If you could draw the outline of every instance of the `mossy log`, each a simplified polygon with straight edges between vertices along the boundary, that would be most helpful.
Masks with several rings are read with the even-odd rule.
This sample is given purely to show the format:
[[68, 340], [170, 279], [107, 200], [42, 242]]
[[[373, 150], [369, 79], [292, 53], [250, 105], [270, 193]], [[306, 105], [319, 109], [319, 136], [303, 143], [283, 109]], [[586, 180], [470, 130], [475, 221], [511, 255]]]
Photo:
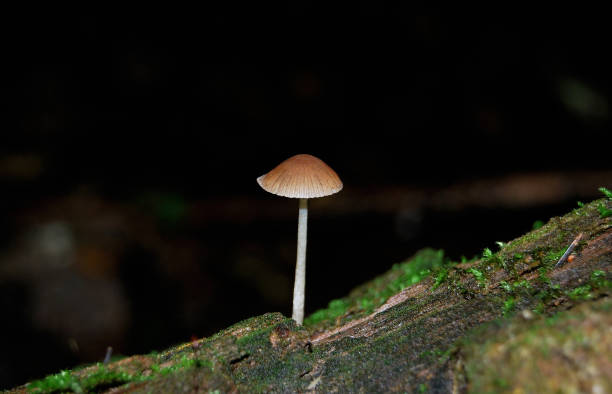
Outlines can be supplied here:
[[[394, 266], [389, 272], [355, 289], [345, 298], [330, 302], [330, 307], [309, 317], [302, 328], [280, 313], [271, 313], [245, 320], [210, 337], [183, 344], [156, 354], [133, 356], [104, 365], [99, 364], [61, 373], [17, 388], [14, 392], [94, 391], [99, 392], [201, 392], [205, 393], [268, 392], [612, 392], [612, 334], [612, 301], [609, 296], [612, 282], [612, 217], [608, 216], [612, 201], [602, 199], [583, 206], [562, 217], [556, 217], [540, 228], [501, 246], [497, 254], [486, 250], [482, 258], [457, 263], [446, 260], [441, 251], [424, 250], [407, 262]], [[554, 267], [568, 247], [581, 234], [579, 241], [567, 261]]]

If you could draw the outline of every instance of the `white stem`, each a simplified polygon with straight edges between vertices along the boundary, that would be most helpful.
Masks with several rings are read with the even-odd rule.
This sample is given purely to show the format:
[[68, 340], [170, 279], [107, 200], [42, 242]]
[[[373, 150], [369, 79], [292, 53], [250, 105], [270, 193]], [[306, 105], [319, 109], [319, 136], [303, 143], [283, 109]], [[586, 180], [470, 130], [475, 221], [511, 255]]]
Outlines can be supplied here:
[[296, 321], [298, 325], [302, 325], [304, 316], [305, 286], [306, 264], [307, 223], [308, 212], [307, 203], [307, 199], [303, 198], [299, 200], [298, 236], [296, 267], [293, 298], [293, 313], [292, 318]]

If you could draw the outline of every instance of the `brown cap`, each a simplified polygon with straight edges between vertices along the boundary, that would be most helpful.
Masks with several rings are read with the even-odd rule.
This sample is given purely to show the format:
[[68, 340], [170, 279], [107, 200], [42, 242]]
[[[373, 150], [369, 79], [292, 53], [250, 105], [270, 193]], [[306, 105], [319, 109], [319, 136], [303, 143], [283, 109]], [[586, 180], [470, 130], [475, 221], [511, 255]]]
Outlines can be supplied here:
[[270, 193], [286, 197], [295, 198], [313, 198], [326, 196], [336, 193], [342, 189], [343, 185], [336, 172], [321, 160], [311, 155], [305, 154], [298, 154], [284, 161], [268, 173], [256, 179], [262, 188]]

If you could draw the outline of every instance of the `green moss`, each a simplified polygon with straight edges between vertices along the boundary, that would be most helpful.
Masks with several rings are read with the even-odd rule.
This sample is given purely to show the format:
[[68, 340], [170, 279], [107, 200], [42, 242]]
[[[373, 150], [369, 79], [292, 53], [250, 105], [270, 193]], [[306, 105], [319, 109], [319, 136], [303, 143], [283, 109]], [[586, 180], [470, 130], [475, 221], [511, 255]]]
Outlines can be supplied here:
[[608, 199], [608, 200], [612, 201], [612, 191], [604, 187], [600, 187], [598, 190], [604, 194]]
[[369, 313], [373, 312], [374, 308], [374, 302], [370, 299], [366, 298], [362, 298], [360, 301], [360, 305], [362, 309], [368, 313]]
[[[309, 325], [317, 323], [323, 320], [329, 320], [334, 319], [345, 314], [349, 305], [350, 305], [348, 301], [341, 299], [337, 299], [329, 302], [327, 309], [322, 309], [315, 312], [303, 320], [305, 325]], [[362, 299], [362, 305], [364, 302], [367, 299]]]
[[601, 290], [606, 291], [612, 288], [612, 281], [606, 280], [606, 272], [601, 270], [596, 270], [592, 272], [589, 281], [589, 283], [566, 291], [566, 295], [572, 300], [577, 301], [588, 300], [593, 298], [597, 291]]
[[524, 279], [520, 281], [516, 281], [511, 284], [505, 281], [500, 281], [499, 284], [502, 289], [508, 293], [513, 294], [517, 294], [525, 291], [528, 295], [532, 287], [531, 283]]
[[532, 225], [532, 229], [535, 230], [536, 230], [544, 226], [544, 222], [541, 220], [536, 220]]
[[[597, 209], [600, 215], [600, 218], [606, 218], [612, 216], [612, 209], [608, 208], [606, 204], [602, 201], [597, 204]], [[612, 191], [611, 191], [604, 187], [600, 187], [598, 190], [604, 194], [607, 198], [607, 201], [612, 201]]]
[[504, 290], [509, 293], [511, 293], [513, 292], [513, 288], [512, 287], [508, 282], [504, 281], [500, 281], [500, 287]]
[[518, 289], [526, 289], [528, 290], [532, 288], [532, 285], [526, 280], [524, 279], [520, 281], [515, 281], [512, 285], [515, 290]]
[[508, 314], [509, 312], [513, 311], [516, 304], [516, 300], [513, 298], [509, 298], [505, 300], [502, 307], [502, 313], [504, 316]]
[[590, 280], [591, 285], [595, 288], [604, 289], [611, 289], [612, 287], [612, 281], [606, 279], [606, 272], [602, 270], [594, 270], [591, 275]]
[[197, 358], [189, 358], [184, 354], [178, 361], [174, 363], [170, 366], [162, 368], [157, 364], [155, 364], [150, 367], [153, 372], [162, 375], [167, 375], [175, 372], [179, 370], [192, 368], [207, 367], [214, 371], [214, 367], [212, 361], [208, 360], [201, 360]]
[[561, 296], [561, 288], [559, 284], [553, 284], [549, 276], [548, 277], [549, 267], [540, 267], [538, 270], [538, 276], [532, 285], [530, 283], [530, 291], [535, 286], [535, 295], [536, 304], [534, 308], [533, 307], [534, 312], [541, 314], [545, 311], [545, 304], [551, 300]]
[[536, 307], [533, 307], [532, 311], [537, 314], [540, 315], [544, 314], [546, 310], [546, 305], [544, 304], [545, 303], [541, 301], [534, 306]]
[[483, 251], [482, 256], [483, 259], [489, 259], [493, 257], [493, 253], [489, 248], [485, 248]]
[[[226, 337], [229, 335], [240, 337], [242, 336], [236, 334], [244, 332], [250, 333], [268, 329], [280, 323], [290, 323], [294, 321], [286, 317], [280, 313], [276, 312], [272, 312], [250, 318], [237, 323], [217, 333], [205, 341], [210, 342], [220, 338]], [[166, 356], [166, 351], [162, 356]]]
[[542, 259], [544, 264], [547, 265], [553, 265], [557, 263], [558, 261], [563, 255], [567, 249], [567, 247], [565, 247], [561, 249], [548, 252]]
[[600, 231], [607, 226], [600, 221], [601, 217], [597, 207], [602, 204], [609, 208], [612, 208], [608, 200], [597, 200], [586, 204], [582, 207], [577, 209], [571, 214], [560, 217], [553, 218], [541, 227], [521, 237], [509, 242], [503, 250], [498, 253], [504, 261], [510, 260], [513, 255], [517, 253], [525, 254], [528, 250], [533, 258], [542, 260], [547, 254], [548, 260], [552, 261], [555, 256], [560, 257], [561, 251], [565, 251], [568, 246], [578, 233], [583, 232], [586, 239], [589, 235]]
[[612, 209], [608, 209], [604, 204], [605, 203], [599, 203], [597, 207], [598, 210], [601, 218], [606, 218], [612, 216]]
[[486, 285], [486, 279], [482, 271], [472, 267], [473, 268], [468, 269], [468, 272], [470, 272], [480, 284], [481, 286], [485, 287]]
[[442, 268], [436, 273], [434, 283], [432, 287], [432, 291], [435, 290], [447, 279], [448, 275], [448, 268]]
[[538, 270], [538, 276], [536, 280], [543, 284], [549, 285], [549, 287], [552, 283], [550, 277], [548, 276], [549, 268], [547, 267], [540, 267]]
[[52, 392], [69, 391], [67, 390], [75, 391], [76, 383], [74, 378], [69, 370], [63, 370], [58, 373], [53, 375], [50, 375], [40, 380], [32, 382], [27, 385], [28, 391], [36, 393], [39, 392], [43, 393], [48, 392]]
[[48, 376], [43, 379], [29, 383], [27, 387], [28, 392], [37, 393], [70, 392], [79, 393], [97, 391], [104, 389], [122, 385], [126, 383], [146, 380], [150, 378], [139, 375], [134, 375], [121, 371], [109, 370], [103, 364], [98, 364], [96, 370], [83, 377], [79, 377], [69, 370], [64, 370], [57, 374]]
[[331, 301], [327, 308], [319, 310], [304, 319], [304, 326], [311, 326], [322, 322], [333, 323], [337, 319], [350, 314], [352, 318], [371, 313], [378, 307], [385, 303], [388, 298], [432, 275], [440, 278], [440, 285], [444, 278], [443, 270], [452, 264], [449, 260], [445, 259], [443, 250], [423, 249], [407, 261], [393, 265], [388, 272], [354, 290], [349, 297]]
[[437, 251], [426, 249], [416, 254], [411, 260], [400, 264], [394, 265], [393, 269], [401, 272], [401, 275], [400, 275], [389, 283], [388, 288], [392, 291], [391, 295], [409, 286], [419, 282], [430, 274], [435, 269], [442, 267], [444, 264], [444, 253], [441, 249]]
[[[27, 385], [27, 392], [40, 393], [72, 392], [76, 393], [97, 392], [124, 385], [128, 383], [141, 382], [151, 380], [157, 377], [170, 375], [180, 370], [186, 370], [192, 368], [208, 367], [212, 370], [213, 366], [211, 361], [188, 357], [184, 354], [180, 359], [165, 367], [161, 367], [159, 363], [154, 364], [147, 368], [151, 373], [145, 376], [142, 371], [134, 373], [129, 373], [123, 370], [111, 368], [103, 364], [99, 363], [91, 367], [87, 367], [73, 370], [64, 370], [57, 374], [50, 375], [40, 380], [32, 382]], [[83, 371], [88, 368], [94, 368], [90, 371]]]
[[[610, 345], [610, 337], [607, 333], [611, 324], [609, 310], [612, 304], [608, 298], [600, 301], [585, 303], [569, 311], [560, 312], [549, 318], [519, 319], [505, 319], [482, 326], [472, 331], [462, 342], [462, 352], [468, 392], [488, 393], [499, 392], [526, 392], [535, 393], [592, 391], [594, 386], [598, 386], [602, 392], [609, 392], [610, 382], [606, 379]], [[585, 360], [589, 362], [568, 362], [568, 360]], [[576, 378], [587, 375], [589, 379]]]
[[[483, 250], [481, 261], [482, 259], [482, 265], [494, 264], [501, 267], [506, 270], [508, 269], [506, 259], [502, 258], [499, 252], [493, 253], [488, 247]], [[504, 249], [507, 245], [507, 243], [497, 241], [496, 243], [500, 249], [500, 251]]]
[[589, 285], [584, 285], [575, 288], [571, 290], [567, 291], [567, 295], [573, 300], [584, 300], [592, 298], [591, 291], [592, 287]]

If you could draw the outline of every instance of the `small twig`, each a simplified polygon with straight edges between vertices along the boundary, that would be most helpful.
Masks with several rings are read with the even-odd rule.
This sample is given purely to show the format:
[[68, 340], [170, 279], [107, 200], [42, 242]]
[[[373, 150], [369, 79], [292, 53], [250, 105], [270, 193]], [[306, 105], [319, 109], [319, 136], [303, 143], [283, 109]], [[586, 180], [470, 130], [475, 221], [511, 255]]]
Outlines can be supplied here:
[[561, 257], [557, 263], [556, 263], [554, 268], [556, 268], [564, 263], [565, 261], [569, 255], [577, 245], [583, 235], [583, 233], [579, 233], [575, 239], [574, 239], [565, 252]]
[[113, 350], [111, 346], [108, 346], [106, 352], [105, 358], [104, 359], [103, 364], [107, 364], [111, 361], [112, 351]]

